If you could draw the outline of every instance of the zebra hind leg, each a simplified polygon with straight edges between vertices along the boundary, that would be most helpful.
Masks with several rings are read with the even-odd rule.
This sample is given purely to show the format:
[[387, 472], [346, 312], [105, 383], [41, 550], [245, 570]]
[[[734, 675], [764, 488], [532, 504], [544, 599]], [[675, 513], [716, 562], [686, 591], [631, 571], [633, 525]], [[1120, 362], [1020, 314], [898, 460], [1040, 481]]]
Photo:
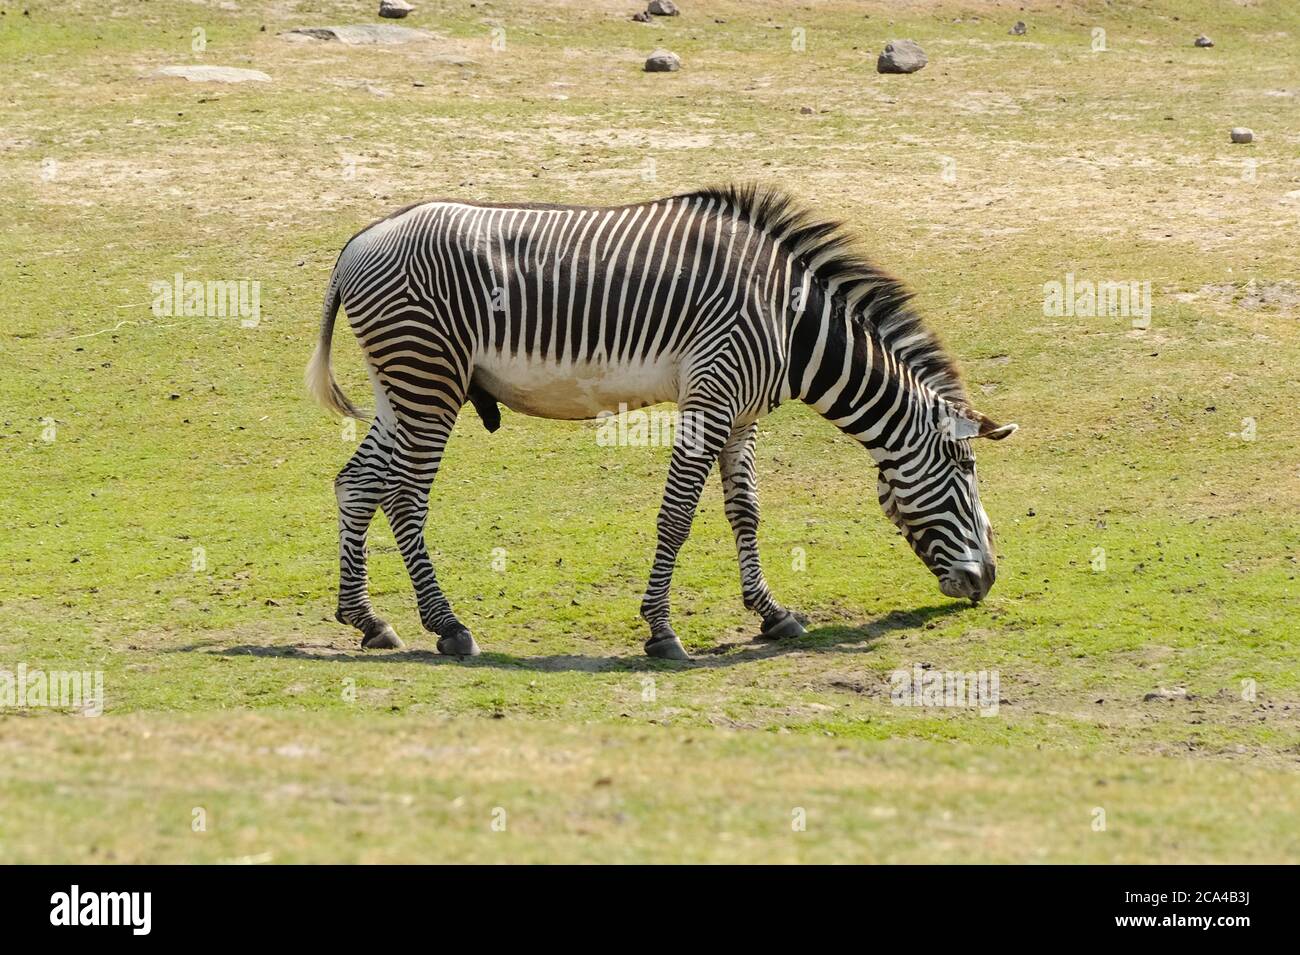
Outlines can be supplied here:
[[762, 570], [758, 552], [757, 533], [759, 518], [756, 472], [754, 463], [756, 423], [734, 431], [720, 455], [720, 475], [722, 480], [726, 515], [734, 533], [740, 570], [742, 595], [745, 607], [759, 615], [763, 621], [760, 639], [773, 640], [801, 636], [807, 633], [800, 618], [780, 605], [772, 595]]
[[439, 584], [425, 541], [429, 490], [439, 467], [455, 419], [452, 415], [448, 421], [443, 418], [415, 427], [403, 425], [394, 456], [394, 470], [411, 477], [398, 483], [398, 489], [383, 505], [416, 593], [422, 625], [427, 631], [437, 634], [437, 649], [441, 654], [456, 656], [478, 656], [480, 650], [468, 628], [455, 615]]
[[340, 582], [336, 619], [361, 631], [363, 649], [400, 649], [404, 645], [393, 628], [375, 613], [369, 600], [366, 543], [369, 526], [375, 513], [389, 489], [389, 464], [393, 449], [391, 434], [383, 422], [377, 418], [362, 443], [334, 482], [339, 511], [339, 538]]

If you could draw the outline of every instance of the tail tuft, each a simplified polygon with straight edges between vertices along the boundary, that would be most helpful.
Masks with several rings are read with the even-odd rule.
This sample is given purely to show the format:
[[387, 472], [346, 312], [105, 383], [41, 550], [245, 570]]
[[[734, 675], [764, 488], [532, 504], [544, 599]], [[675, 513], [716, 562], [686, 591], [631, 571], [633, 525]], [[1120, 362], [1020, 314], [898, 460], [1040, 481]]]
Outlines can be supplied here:
[[366, 420], [370, 416], [355, 406], [340, 388], [332, 373], [330, 356], [333, 329], [341, 298], [335, 279], [331, 276], [330, 286], [325, 300], [319, 339], [305, 372], [305, 382], [307, 389], [317, 402], [326, 408], [344, 417]]

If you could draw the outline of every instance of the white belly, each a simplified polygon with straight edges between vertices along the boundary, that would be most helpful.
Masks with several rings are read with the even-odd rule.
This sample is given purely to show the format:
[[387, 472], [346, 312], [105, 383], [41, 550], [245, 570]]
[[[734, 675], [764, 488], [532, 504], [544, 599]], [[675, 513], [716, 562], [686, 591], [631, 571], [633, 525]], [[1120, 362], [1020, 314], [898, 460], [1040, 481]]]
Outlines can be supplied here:
[[544, 418], [571, 420], [593, 419], [603, 412], [614, 413], [678, 399], [678, 367], [675, 361], [609, 363], [603, 360], [560, 364], [501, 353], [490, 353], [477, 357], [473, 381], [514, 411]]

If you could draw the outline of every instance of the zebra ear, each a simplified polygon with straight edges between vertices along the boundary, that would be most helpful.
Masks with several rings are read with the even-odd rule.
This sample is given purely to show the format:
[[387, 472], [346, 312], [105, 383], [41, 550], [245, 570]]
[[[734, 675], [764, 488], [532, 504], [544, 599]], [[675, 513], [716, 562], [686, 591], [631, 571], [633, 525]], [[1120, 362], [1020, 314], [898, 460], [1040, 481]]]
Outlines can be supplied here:
[[1008, 437], [1018, 429], [1018, 424], [999, 425], [978, 410], [963, 407], [959, 412], [941, 419], [940, 426], [958, 440], [964, 440], [980, 437], [995, 440], [1002, 440]]
[[1018, 424], [1014, 423], [1003, 425], [998, 425], [986, 416], [980, 415], [979, 429], [976, 436], [993, 440], [1002, 440], [1014, 434], [1018, 429]]
[[966, 440], [979, 436], [983, 423], [982, 421], [971, 416], [976, 413], [972, 412], [959, 412], [941, 420], [941, 428], [949, 433], [957, 440]]
[[986, 414], [971, 409], [971, 413], [979, 423], [979, 431], [975, 434], [975, 438], [987, 438], [991, 440], [1000, 440], [1011, 437], [1021, 426], [1017, 425], [1000, 425]]

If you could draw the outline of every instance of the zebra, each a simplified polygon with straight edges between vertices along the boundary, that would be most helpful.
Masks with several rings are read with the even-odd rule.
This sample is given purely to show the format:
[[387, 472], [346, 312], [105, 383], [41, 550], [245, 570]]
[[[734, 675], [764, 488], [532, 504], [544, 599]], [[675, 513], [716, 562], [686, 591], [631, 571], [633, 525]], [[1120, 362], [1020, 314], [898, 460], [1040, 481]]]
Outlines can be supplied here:
[[979, 500], [971, 438], [1005, 439], [1018, 427], [998, 424], [971, 406], [953, 360], [911, 307], [911, 292], [865, 258], [841, 223], [820, 218], [784, 191], [750, 184], [714, 187], [616, 207], [437, 200], [406, 207], [356, 233], [341, 250], [328, 283], [318, 343], [306, 371], [307, 388], [324, 407], [354, 420], [366, 417], [341, 390], [332, 372], [330, 350], [337, 312], [342, 305], [363, 351], [376, 405], [369, 431], [335, 481], [339, 520], [340, 583], [336, 619], [361, 631], [363, 648], [401, 648], [399, 635], [372, 609], [367, 590], [366, 535], [378, 508], [387, 515], [417, 596], [420, 619], [442, 655], [473, 656], [480, 648], [442, 591], [424, 541], [429, 493], [459, 411], [469, 402], [491, 433], [501, 426], [500, 406], [550, 419], [590, 420], [610, 411], [675, 401], [680, 422], [657, 520], [657, 543], [640, 613], [649, 630], [645, 653], [674, 661], [691, 659], [670, 623], [669, 590], [676, 559], [688, 536], [703, 487], [716, 462], [738, 555], [743, 604], [762, 620], [762, 638], [800, 637], [808, 620], [776, 602], [759, 559], [755, 444], [758, 421], [787, 400], [800, 399], [865, 448], [878, 468], [878, 502], [949, 596], [979, 602], [995, 582], [992, 526]]

